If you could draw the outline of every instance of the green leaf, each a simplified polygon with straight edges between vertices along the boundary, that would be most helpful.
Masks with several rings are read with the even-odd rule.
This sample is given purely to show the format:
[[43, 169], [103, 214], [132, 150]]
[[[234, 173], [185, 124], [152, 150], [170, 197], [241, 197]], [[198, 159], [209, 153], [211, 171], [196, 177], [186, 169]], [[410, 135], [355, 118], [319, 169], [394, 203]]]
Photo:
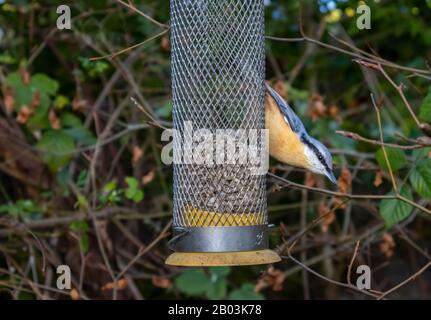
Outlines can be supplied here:
[[74, 221], [69, 225], [69, 229], [72, 231], [77, 232], [85, 232], [89, 230], [89, 226], [86, 220], [77, 220], [75, 221]]
[[142, 190], [137, 190], [133, 192], [130, 192], [130, 190], [126, 190], [126, 197], [131, 200], [137, 203], [143, 200], [144, 196], [144, 194]]
[[71, 159], [73, 155], [73, 151], [75, 146], [73, 139], [68, 135], [61, 130], [49, 130], [44, 133], [42, 137], [37, 144], [37, 147], [41, 153], [43, 161], [46, 163], [52, 172], [57, 172], [68, 163]]
[[202, 269], [195, 269], [191, 270], [188, 270], [180, 274], [175, 280], [175, 284], [178, 289], [183, 293], [190, 296], [196, 296], [204, 294], [208, 290], [211, 285], [211, 281]]
[[19, 73], [17, 72], [11, 72], [13, 73], [9, 73], [5, 80], [5, 84], [10, 87], [15, 88], [24, 85], [22, 81], [22, 79]]
[[416, 159], [427, 158], [431, 151], [431, 147], [426, 147], [424, 148], [414, 149], [412, 153], [412, 156]]
[[426, 0], [426, 2], [429, 8], [431, 8], [431, 0]]
[[20, 217], [24, 219], [36, 219], [40, 217], [44, 210], [36, 205], [32, 200], [26, 199], [20, 199], [14, 203], [10, 203], [6, 205], [2, 205], [0, 208], [0, 212], [8, 213], [13, 216]]
[[419, 118], [424, 121], [431, 122], [431, 91], [430, 89], [427, 95], [422, 102], [421, 106], [420, 107]]
[[89, 226], [86, 220], [78, 220], [73, 222], [69, 225], [69, 229], [79, 234], [80, 240], [80, 246], [83, 252], [87, 253], [89, 249], [89, 238], [88, 234]]
[[82, 126], [83, 127], [67, 128], [63, 129], [63, 132], [70, 136], [72, 138], [77, 142], [84, 146], [88, 146], [96, 144], [97, 140], [89, 129]]
[[84, 187], [86, 184], [88, 176], [88, 171], [84, 169], [85, 170], [81, 170], [77, 178], [76, 185], [79, 188], [84, 188]]
[[114, 179], [104, 185], [102, 193], [100, 196], [100, 200], [103, 204], [108, 202], [112, 203], [116, 203], [120, 201], [121, 199], [120, 194], [121, 190], [118, 189], [117, 183]]
[[227, 276], [230, 272], [231, 271], [230, 267], [226, 266], [221, 266], [223, 267], [209, 267], [208, 269], [211, 275], [213, 275], [219, 278]]
[[208, 299], [214, 300], [218, 300], [222, 299], [226, 296], [227, 290], [227, 283], [225, 278], [221, 278], [212, 283], [208, 289], [207, 294]]
[[34, 93], [28, 85], [24, 84], [21, 75], [17, 72], [12, 72], [6, 77], [5, 81], [5, 85], [11, 88], [13, 92], [13, 94], [15, 101], [15, 110], [18, 111], [20, 110], [22, 106], [27, 105], [25, 106], [30, 106], [33, 98]]
[[78, 127], [83, 126], [82, 122], [80, 118], [74, 114], [70, 112], [65, 112], [61, 115], [61, 119], [60, 117], [62, 127], [69, 127], [73, 128], [74, 127]]
[[39, 95], [40, 103], [34, 110], [34, 115], [31, 116], [26, 125], [32, 129], [40, 129], [49, 128], [48, 112], [50, 105], [50, 99], [49, 95], [58, 90], [58, 83], [47, 76], [43, 74], [37, 74], [32, 77], [29, 84], [24, 83], [19, 72], [13, 72], [8, 75], [6, 79], [5, 84], [11, 88], [12, 90], [15, 101], [15, 110], [18, 111], [24, 106], [31, 107], [37, 92]]
[[138, 185], [139, 183], [137, 179], [133, 177], [126, 177], [125, 180], [126, 184], [128, 185], [129, 189], [133, 189], [134, 190], [138, 188]]
[[54, 103], [54, 107], [57, 109], [63, 109], [66, 105], [70, 104], [70, 102], [69, 98], [63, 95], [59, 95], [55, 98]]
[[89, 250], [90, 245], [90, 241], [89, 238], [88, 233], [83, 233], [80, 237], [80, 246], [84, 254], [86, 254]]
[[105, 185], [103, 189], [105, 193], [106, 192], [108, 193], [113, 191], [117, 189], [117, 182], [114, 180], [111, 181], [106, 184]]
[[[380, 206], [379, 210], [381, 215], [385, 222], [386, 228], [390, 228], [394, 225], [402, 221], [407, 218], [410, 214], [412, 210], [412, 206], [407, 203], [397, 199], [384, 199], [380, 202]], [[404, 185], [400, 190], [400, 195], [401, 195], [409, 200], [413, 200], [411, 192], [409, 188]], [[394, 195], [392, 192], [387, 195]]]
[[[407, 163], [406, 157], [404, 151], [400, 149], [396, 148], [385, 147], [385, 148], [387, 155], [392, 171], [396, 171], [404, 167]], [[389, 171], [385, 158], [384, 153], [382, 148], [376, 152], [376, 159], [378, 163], [384, 170]]]
[[48, 76], [42, 73], [34, 74], [31, 78], [31, 85], [36, 88], [42, 93], [45, 93], [51, 95], [55, 95], [59, 88], [59, 85], [57, 81], [52, 79]]
[[0, 54], [0, 64], [15, 64], [16, 62], [16, 60], [11, 56], [7, 54]]
[[49, 108], [50, 100], [46, 93], [41, 93], [40, 95], [41, 101], [40, 105], [35, 109], [35, 114], [31, 117], [27, 123], [27, 126], [33, 129], [39, 129], [50, 128], [50, 125], [48, 117]]
[[84, 208], [84, 209], [88, 208], [89, 205], [87, 200], [85, 196], [81, 195], [78, 195], [77, 200], [77, 202], [75, 204], [75, 208]]
[[423, 160], [416, 165], [412, 171], [409, 177], [411, 183], [413, 187], [422, 197], [429, 198], [431, 197], [431, 159], [426, 159], [428, 160]]
[[260, 293], [254, 291], [254, 285], [249, 283], [246, 283], [241, 286], [241, 288], [235, 290], [230, 293], [229, 298], [231, 300], [264, 300], [264, 296]]
[[128, 199], [132, 200], [136, 203], [137, 203], [143, 200], [144, 194], [142, 190], [140, 190], [138, 184], [139, 184], [138, 180], [132, 177], [126, 177], [125, 180], [128, 186], [126, 190], [125, 195]]
[[224, 266], [220, 267], [209, 267], [208, 270], [210, 274], [211, 284], [210, 288], [208, 289], [207, 296], [210, 299], [216, 300], [223, 299], [226, 295], [227, 287], [226, 276], [231, 272], [230, 267]]
[[92, 61], [87, 58], [83, 57], [79, 57], [78, 61], [79, 60], [83, 69], [87, 72], [90, 77], [95, 77], [104, 73], [110, 68], [109, 64], [103, 61]]
[[0, 213], [8, 213], [9, 211], [9, 205], [0, 205]]
[[92, 145], [96, 143], [96, 139], [93, 134], [89, 129], [84, 126], [80, 118], [73, 114], [69, 112], [65, 112], [60, 119], [62, 127], [64, 128], [63, 131], [70, 136], [77, 142], [85, 146]]

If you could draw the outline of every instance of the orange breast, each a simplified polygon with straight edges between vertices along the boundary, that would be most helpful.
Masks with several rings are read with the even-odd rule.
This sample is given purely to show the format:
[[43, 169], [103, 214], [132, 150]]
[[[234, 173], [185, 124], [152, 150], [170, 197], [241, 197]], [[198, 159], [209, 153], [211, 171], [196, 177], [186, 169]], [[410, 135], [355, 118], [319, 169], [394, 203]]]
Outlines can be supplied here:
[[304, 144], [299, 139], [297, 135], [291, 130], [289, 125], [284, 119], [283, 115], [274, 101], [268, 94], [266, 94], [265, 101], [265, 121], [266, 127], [269, 131], [269, 151], [270, 155], [279, 161], [294, 166], [303, 168], [307, 166], [307, 160], [304, 154]]

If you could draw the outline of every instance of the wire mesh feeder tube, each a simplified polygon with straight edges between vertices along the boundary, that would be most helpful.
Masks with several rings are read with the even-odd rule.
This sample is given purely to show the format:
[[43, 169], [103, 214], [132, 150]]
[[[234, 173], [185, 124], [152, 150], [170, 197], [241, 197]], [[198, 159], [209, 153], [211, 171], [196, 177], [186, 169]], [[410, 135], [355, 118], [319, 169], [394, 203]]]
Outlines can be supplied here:
[[[266, 195], [266, 178], [264, 173], [256, 174], [249, 161], [241, 161], [239, 155], [245, 155], [242, 142], [246, 141], [250, 148], [251, 132], [261, 132], [264, 128], [264, 0], [171, 0], [172, 89], [173, 93], [174, 151], [174, 184], [173, 237], [169, 244], [175, 252], [167, 258], [166, 264], [189, 266], [262, 264], [280, 261], [278, 255], [268, 249], [268, 229]], [[264, 154], [265, 142], [258, 133], [251, 149]], [[226, 141], [220, 145], [215, 142]]]

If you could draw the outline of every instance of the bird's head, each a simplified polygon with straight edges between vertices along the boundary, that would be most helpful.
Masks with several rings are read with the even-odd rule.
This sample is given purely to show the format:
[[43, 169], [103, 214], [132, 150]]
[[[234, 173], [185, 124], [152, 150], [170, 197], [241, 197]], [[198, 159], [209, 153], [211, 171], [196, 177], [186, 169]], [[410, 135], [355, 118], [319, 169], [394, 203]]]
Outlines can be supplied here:
[[303, 136], [301, 139], [305, 146], [304, 151], [306, 157], [308, 161], [306, 165], [306, 169], [318, 174], [326, 176], [332, 183], [336, 184], [337, 180], [333, 172], [333, 164], [332, 157], [328, 149], [322, 143], [315, 139], [309, 136]]

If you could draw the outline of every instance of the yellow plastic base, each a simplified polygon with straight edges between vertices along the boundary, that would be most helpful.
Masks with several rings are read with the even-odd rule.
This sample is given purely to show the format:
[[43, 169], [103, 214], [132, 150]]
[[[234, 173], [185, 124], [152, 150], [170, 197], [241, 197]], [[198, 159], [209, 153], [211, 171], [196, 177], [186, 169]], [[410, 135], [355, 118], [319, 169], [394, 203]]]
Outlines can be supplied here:
[[281, 261], [281, 259], [278, 254], [271, 250], [267, 249], [266, 250], [235, 252], [210, 252], [206, 253], [200, 252], [175, 252], [168, 257], [165, 263], [169, 265], [178, 266], [235, 266], [250, 265], [269, 264]]
[[226, 213], [207, 211], [196, 208], [187, 205], [184, 209], [184, 219], [187, 223], [189, 227], [205, 227], [212, 226], [216, 227], [227, 226], [247, 226], [260, 225], [265, 224], [265, 217], [262, 213], [257, 213], [237, 214], [233, 212]]

